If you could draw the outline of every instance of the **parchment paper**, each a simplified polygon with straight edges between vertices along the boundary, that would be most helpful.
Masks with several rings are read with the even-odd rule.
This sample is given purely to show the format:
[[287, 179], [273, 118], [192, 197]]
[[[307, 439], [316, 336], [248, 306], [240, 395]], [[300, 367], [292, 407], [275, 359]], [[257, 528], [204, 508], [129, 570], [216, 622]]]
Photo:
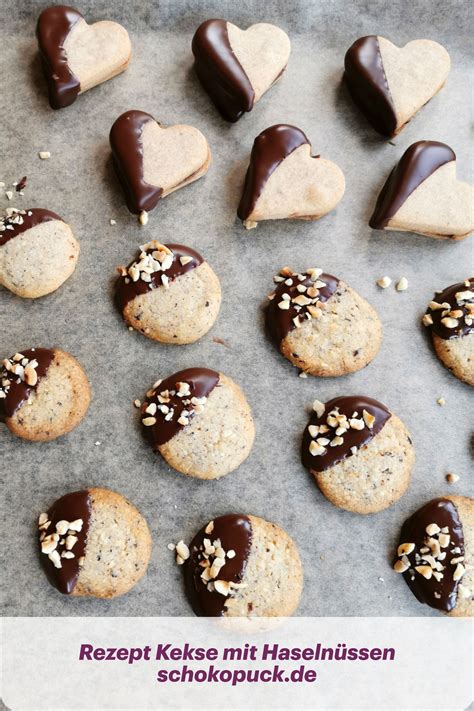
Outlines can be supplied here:
[[[299, 615], [426, 615], [439, 614], [419, 604], [390, 564], [402, 521], [426, 500], [447, 493], [472, 494], [469, 421], [472, 391], [441, 367], [419, 322], [433, 291], [470, 276], [473, 242], [440, 242], [411, 234], [373, 232], [366, 226], [377, 195], [392, 166], [412, 142], [425, 138], [447, 142], [457, 153], [459, 178], [469, 181], [470, 80], [468, 3], [447, 0], [404, 2], [228, 2], [81, 2], [78, 7], [88, 21], [116, 19], [129, 30], [135, 55], [127, 72], [78, 98], [71, 107], [54, 113], [49, 107], [34, 36], [36, 18], [46, 3], [2, 1], [0, 179], [9, 184], [27, 174], [25, 196], [9, 202], [1, 194], [0, 205], [54, 209], [69, 222], [82, 246], [76, 273], [54, 294], [35, 301], [19, 299], [3, 289], [0, 294], [0, 351], [2, 358], [30, 346], [59, 347], [74, 354], [85, 367], [93, 389], [93, 401], [85, 421], [69, 435], [44, 445], [15, 439], [3, 426], [0, 432], [2, 486], [5, 491], [1, 547], [5, 611], [9, 615], [192, 615], [182, 588], [181, 573], [165, 545], [190, 536], [207, 520], [231, 510], [253, 513], [282, 525], [297, 542], [304, 566], [305, 582]], [[327, 502], [299, 461], [300, 438], [313, 400], [361, 392], [382, 401], [403, 419], [413, 435], [417, 459], [409, 492], [395, 505], [382, 513], [366, 517], [343, 512]], [[111, 601], [65, 598], [49, 585], [39, 565], [36, 538], [36, 517], [63, 493], [92, 485], [109, 487], [127, 496], [146, 515], [155, 544], [147, 576], [127, 595]], [[171, 471], [142, 438], [133, 399], [140, 398], [156, 379], [192, 365], [210, 366], [234, 378], [244, 389], [255, 415], [257, 436], [251, 455], [239, 470], [216, 482], [200, 482]], [[376, 307], [384, 323], [384, 341], [379, 357], [362, 372], [335, 379], [301, 378], [265, 338], [261, 311], [275, 272], [285, 264], [300, 270], [316, 265], [343, 278]], [[220, 277], [223, 291], [222, 311], [213, 330], [197, 344], [168, 348], [127, 330], [112, 302], [116, 266], [130, 261], [138, 245], [153, 238], [186, 243], [202, 252]], [[253, 138], [266, 127], [279, 122], [293, 123], [306, 132], [316, 152], [336, 162], [346, 174], [347, 191], [337, 210], [318, 222], [268, 222], [247, 233], [235, 215]], [[344, 52], [356, 38], [366, 34], [383, 34], [400, 46], [415, 38], [431, 38], [446, 45], [453, 66], [446, 86], [392, 143], [381, 139], [356, 110], [341, 82]], [[207, 177], [163, 200], [143, 228], [128, 212], [111, 165], [108, 132], [117, 115], [132, 108], [148, 111], [165, 124], [188, 123], [199, 128], [209, 140], [214, 158]], [[224, 17], [243, 27], [265, 20], [285, 28], [293, 43], [288, 69], [275, 87], [234, 126], [222, 121], [192, 71], [191, 38], [199, 23], [211, 17]], [[385, 274], [410, 281], [407, 292], [382, 291], [374, 282]], [[444, 480], [449, 470], [461, 476], [452, 488]], [[50, 161], [38, 160], [40, 149], [52, 152]], [[435, 404], [438, 397], [446, 398], [445, 408]]]

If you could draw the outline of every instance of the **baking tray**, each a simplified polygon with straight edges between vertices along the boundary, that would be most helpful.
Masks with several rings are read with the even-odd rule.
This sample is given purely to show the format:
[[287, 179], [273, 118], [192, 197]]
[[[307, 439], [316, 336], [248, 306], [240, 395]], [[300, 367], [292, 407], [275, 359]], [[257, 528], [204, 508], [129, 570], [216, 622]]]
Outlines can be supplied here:
[[[4, 613], [8, 615], [66, 615], [151, 616], [192, 614], [183, 591], [180, 571], [166, 547], [169, 542], [188, 539], [207, 520], [229, 511], [248, 512], [281, 524], [299, 544], [306, 579], [298, 615], [371, 616], [439, 614], [419, 603], [389, 565], [402, 521], [425, 501], [446, 493], [471, 494], [469, 410], [473, 392], [439, 365], [419, 321], [434, 291], [467, 277], [473, 242], [440, 242], [412, 234], [372, 232], [366, 225], [377, 195], [391, 167], [411, 143], [424, 138], [446, 142], [457, 152], [459, 178], [469, 181], [471, 108], [467, 99], [471, 82], [468, 3], [449, 0], [398, 2], [256, 2], [81, 2], [78, 7], [89, 22], [113, 18], [128, 28], [135, 54], [127, 72], [78, 98], [73, 106], [55, 113], [49, 108], [34, 35], [36, 18], [46, 3], [3, 1], [2, 8], [0, 179], [10, 183], [27, 174], [28, 186], [15, 205], [54, 209], [70, 223], [82, 246], [76, 274], [54, 294], [36, 301], [22, 300], [3, 290], [0, 294], [0, 352], [3, 357], [30, 346], [57, 346], [74, 354], [87, 370], [94, 396], [87, 418], [68, 436], [43, 444], [23, 442], [0, 428], [1, 470], [4, 495], [2, 555]], [[341, 511], [327, 502], [299, 461], [300, 438], [313, 400], [360, 392], [381, 400], [403, 419], [413, 436], [417, 458], [410, 489], [396, 505], [378, 515], [360, 516]], [[147, 576], [128, 595], [109, 601], [63, 597], [49, 586], [39, 564], [35, 528], [37, 515], [63, 493], [92, 485], [109, 487], [127, 496], [146, 515], [155, 544]], [[250, 456], [240, 469], [219, 481], [203, 482], [182, 476], [169, 468], [143, 441], [134, 404], [157, 378], [192, 365], [208, 366], [228, 374], [242, 386], [253, 409], [258, 434]], [[376, 307], [384, 324], [384, 342], [379, 356], [363, 371], [336, 379], [298, 378], [298, 372], [278, 354], [264, 334], [262, 307], [276, 271], [286, 264], [299, 270], [317, 265], [347, 281]], [[221, 279], [224, 302], [215, 328], [197, 344], [178, 347], [160, 345], [127, 330], [113, 304], [115, 266], [129, 262], [138, 245], [153, 238], [189, 244], [206, 257]], [[281, 122], [298, 125], [312, 141], [313, 151], [336, 162], [344, 170], [348, 189], [338, 208], [319, 222], [268, 222], [247, 233], [235, 215], [253, 138], [266, 127]], [[401, 46], [413, 38], [432, 38], [447, 46], [453, 66], [446, 86], [393, 142], [381, 139], [355, 109], [341, 80], [344, 52], [357, 37], [377, 32]], [[207, 177], [163, 200], [143, 228], [127, 210], [111, 164], [108, 134], [115, 117], [130, 108], [144, 109], [165, 124], [188, 123], [199, 128], [209, 140], [214, 158]], [[293, 44], [287, 72], [250, 113], [233, 126], [222, 120], [199, 85], [192, 67], [191, 38], [199, 23], [211, 17], [223, 17], [242, 27], [261, 21], [273, 22], [288, 31]], [[374, 282], [383, 275], [409, 278], [408, 291], [381, 290]], [[448, 470], [461, 475], [453, 488], [444, 481]], [[38, 160], [40, 149], [52, 152], [50, 161]]]

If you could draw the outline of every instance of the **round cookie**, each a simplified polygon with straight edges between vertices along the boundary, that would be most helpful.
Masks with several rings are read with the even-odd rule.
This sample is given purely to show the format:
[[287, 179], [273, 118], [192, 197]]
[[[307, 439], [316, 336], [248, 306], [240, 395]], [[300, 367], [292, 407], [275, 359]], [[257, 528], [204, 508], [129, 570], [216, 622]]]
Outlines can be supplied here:
[[185, 561], [184, 567], [186, 591], [195, 613], [200, 616], [251, 617], [282, 617], [292, 615], [298, 606], [303, 586], [303, 571], [297, 547], [285, 531], [275, 524], [251, 515], [229, 514], [215, 519], [202, 528], [194, 538], [189, 548], [178, 543], [178, 557], [180, 551], [189, 556]]
[[77, 596], [89, 596], [101, 598], [112, 598], [125, 593], [133, 587], [145, 574], [151, 554], [152, 542], [146, 521], [137, 509], [121, 495], [110, 490], [101, 488], [91, 488], [86, 490], [70, 493], [57, 500], [47, 512], [40, 515], [38, 523], [42, 565], [49, 580], [61, 593]]
[[3, 360], [0, 372], [0, 418], [14, 434], [24, 439], [35, 441], [49, 441], [67, 433], [77, 426], [86, 414], [90, 401], [90, 388], [86, 375], [78, 361], [69, 354], [58, 349], [32, 348], [23, 351]]
[[209, 331], [217, 318], [221, 301], [221, 292], [219, 280], [210, 266], [197, 252], [183, 245], [173, 244], [163, 245], [156, 241], [151, 241], [141, 247], [139, 257], [126, 268], [120, 266], [116, 292], [117, 304], [127, 324], [152, 339], [163, 343], [178, 344], [186, 344], [196, 341]]
[[459, 379], [474, 387], [474, 277], [461, 282], [450, 286], [440, 293], [436, 293], [428, 308], [423, 320], [423, 324], [430, 328], [434, 347], [438, 357], [445, 366]]
[[408, 487], [415, 458], [414, 450], [408, 431], [400, 419], [379, 402], [364, 396], [346, 396], [332, 399], [325, 404], [315, 400], [312, 415], [303, 435], [302, 452], [302, 463], [312, 473], [321, 491], [328, 500], [338, 507], [355, 513], [366, 514], [378, 512], [392, 505], [403, 495]]
[[286, 359], [306, 373], [317, 376], [339, 376], [356, 371], [366, 366], [378, 353], [382, 339], [382, 325], [374, 308], [342, 281], [315, 268], [309, 269], [303, 274], [297, 274], [285, 266], [274, 279], [277, 285], [275, 290], [269, 297], [270, 301], [266, 310], [266, 325], [269, 336]]
[[402, 573], [411, 590], [419, 601], [452, 616], [474, 616], [474, 499], [460, 496], [447, 496], [430, 501], [412, 515], [403, 525], [397, 552], [398, 557], [394, 565], [395, 572]]
[[52, 211], [40, 208], [34, 208], [27, 210], [8, 209], [0, 221], [0, 284], [19, 296], [26, 298], [36, 298], [44, 296], [58, 289], [74, 272], [79, 254], [80, 247], [70, 228], [61, 217]]
[[239, 467], [249, 454], [253, 444], [255, 429], [250, 408], [244, 394], [236, 383], [223, 374], [204, 368], [190, 368], [178, 372], [154, 385], [153, 389], [147, 392], [147, 398], [141, 409], [141, 418], [145, 433], [153, 449], [159, 452], [171, 467], [187, 475], [203, 479], [218, 479]]

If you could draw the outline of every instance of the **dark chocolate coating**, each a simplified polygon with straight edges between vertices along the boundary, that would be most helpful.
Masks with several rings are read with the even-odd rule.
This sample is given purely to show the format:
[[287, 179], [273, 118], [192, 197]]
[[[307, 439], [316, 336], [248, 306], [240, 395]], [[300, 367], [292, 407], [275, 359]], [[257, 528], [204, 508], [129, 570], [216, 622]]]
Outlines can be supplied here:
[[458, 305], [455, 297], [456, 293], [470, 290], [474, 291], [474, 276], [468, 280], [470, 283], [470, 288], [462, 282], [453, 285], [446, 288], [442, 293], [434, 295], [433, 300], [439, 304], [448, 303], [452, 310], [459, 310], [463, 312], [463, 316], [459, 320], [459, 326], [453, 329], [447, 328], [441, 321], [444, 309], [431, 309], [429, 306], [426, 313], [432, 316], [433, 324], [429, 327], [433, 333], [445, 340], [449, 340], [465, 336], [474, 331], [474, 325], [468, 325], [465, 321], [465, 316], [469, 313], [465, 304]]
[[[355, 446], [358, 450], [365, 445], [380, 431], [391, 416], [389, 410], [381, 403], [365, 396], [345, 396], [335, 398], [327, 402], [323, 415], [320, 419], [314, 411], [311, 415], [310, 420], [304, 432], [302, 446], [302, 462], [304, 466], [313, 472], [322, 472], [332, 467], [339, 462], [344, 460], [352, 455], [351, 448]], [[309, 433], [309, 426], [326, 424], [327, 415], [337, 407], [341, 414], [346, 415], [348, 419], [352, 418], [354, 412], [358, 412], [358, 418], [362, 418], [363, 409], [375, 417], [372, 429], [365, 427], [361, 430], [350, 429], [342, 435], [344, 441], [342, 445], [332, 447], [328, 446], [325, 454], [318, 456], [310, 455], [309, 446], [312, 439]], [[330, 433], [317, 436], [326, 437], [334, 434], [334, 429]]]
[[210, 592], [200, 576], [204, 569], [198, 564], [203, 558], [200, 548], [205, 537], [213, 541], [220, 538], [221, 545], [225, 551], [234, 550], [236, 554], [234, 558], [227, 558], [216, 579], [236, 583], [241, 583], [251, 549], [252, 539], [252, 526], [249, 518], [239, 514], [230, 514], [214, 519], [214, 528], [211, 534], [205, 534], [206, 525], [196, 535], [190, 545], [190, 556], [184, 566], [185, 586], [189, 600], [196, 615], [212, 617], [221, 616], [225, 613], [227, 597], [215, 591]]
[[374, 128], [381, 134], [385, 136], [391, 136], [395, 133], [397, 122], [395, 108], [386, 77], [384, 69], [377, 36], [372, 35], [360, 38], [354, 42], [345, 55], [345, 78], [353, 100]]
[[245, 178], [243, 193], [237, 211], [238, 217], [242, 220], [246, 220], [251, 215], [269, 177], [284, 159], [303, 144], [309, 144], [309, 140], [301, 130], [293, 126], [284, 124], [277, 124], [266, 129], [256, 137], [252, 148], [249, 165]]
[[48, 86], [50, 106], [54, 109], [59, 109], [68, 106], [74, 102], [80, 91], [80, 81], [71, 71], [68, 65], [64, 44], [67, 37], [75, 23], [82, 19], [82, 15], [76, 9], [62, 5], [57, 5], [45, 9], [40, 15], [37, 23], [36, 34], [43, 63], [44, 71]]
[[123, 189], [127, 206], [130, 212], [137, 214], [143, 211], [150, 211], [156, 206], [163, 192], [163, 188], [145, 183], [143, 175], [143, 149], [141, 138], [144, 125], [148, 122], [156, 120], [150, 114], [137, 110], [130, 110], [119, 116], [112, 126], [110, 133], [110, 143], [116, 172]]
[[154, 389], [154, 393], [142, 406], [142, 418], [147, 416], [144, 411], [152, 403], [159, 405], [158, 395], [164, 391], [176, 390], [176, 382], [187, 382], [190, 386], [190, 396], [180, 397], [176, 395], [170, 396], [170, 402], [165, 404], [170, 408], [174, 408], [174, 415], [172, 420], [166, 422], [165, 415], [158, 410], [155, 416], [157, 420], [154, 426], [143, 427], [153, 449], [158, 450], [160, 446], [172, 439], [184, 426], [177, 422], [183, 410], [192, 410], [192, 406], [186, 405], [182, 401], [194, 398], [208, 397], [219, 381], [219, 373], [205, 368], [190, 368], [177, 372], [164, 380]]
[[[48, 511], [48, 519], [52, 522], [46, 531], [46, 537], [56, 532], [56, 524], [63, 519], [70, 523], [78, 519], [82, 519], [83, 523], [81, 531], [73, 533], [78, 539], [72, 549], [75, 558], [61, 558], [61, 568], [56, 568], [46, 554], [41, 553], [41, 561], [47, 576], [51, 584], [64, 594], [71, 594], [76, 585], [80, 570], [79, 559], [85, 555], [88, 534], [91, 515], [91, 498], [88, 490], [84, 490], [67, 494], [56, 501]], [[67, 549], [59, 543], [57, 549], [59, 553]], [[61, 536], [62, 540], [67, 536]]]
[[[275, 296], [268, 304], [266, 311], [266, 326], [268, 334], [277, 347], [279, 348], [281, 343], [290, 332], [296, 328], [293, 319], [299, 315], [303, 324], [304, 320], [304, 315], [308, 308], [302, 306], [299, 312], [295, 309], [295, 305], [291, 301], [289, 310], [282, 310], [278, 306], [282, 299], [283, 294], [289, 294], [291, 298], [296, 297], [299, 293], [297, 289], [297, 285], [303, 285], [309, 287], [314, 286], [315, 282], [308, 276], [302, 281], [298, 279], [296, 274], [287, 278], [286, 276], [285, 281], [290, 278], [294, 284], [288, 285], [284, 282], [278, 283], [274, 292]], [[317, 298], [320, 302], [327, 302], [330, 297], [336, 292], [339, 282], [337, 278], [323, 272], [317, 279], [326, 283], [325, 287], [319, 289], [319, 294]]]
[[[177, 244], [165, 244], [173, 253], [173, 262], [170, 268], [165, 271], [154, 272], [151, 276], [151, 282], [146, 282], [139, 278], [135, 283], [128, 277], [129, 283], [125, 283], [125, 277], [119, 277], [116, 289], [116, 298], [117, 304], [122, 312], [128, 303], [137, 296], [147, 293], [149, 290], [154, 289], [162, 285], [161, 275], [166, 274], [169, 280], [171, 281], [199, 266], [204, 261], [201, 255], [194, 250], [186, 246]], [[184, 265], [180, 261], [180, 256], [188, 256], [192, 258], [192, 261]], [[146, 252], [151, 253], [155, 249], [150, 249]]]
[[450, 147], [445, 144], [433, 141], [420, 141], [413, 144], [407, 149], [398, 163], [391, 172], [378, 197], [374, 211], [369, 222], [369, 226], [374, 229], [384, 229], [391, 218], [393, 218], [410, 195], [429, 177], [441, 166], [451, 161], [456, 160], [456, 156]]
[[34, 348], [21, 351], [22, 355], [29, 360], [35, 360], [39, 363], [36, 369], [37, 379], [36, 385], [30, 386], [24, 381], [19, 380], [18, 376], [14, 375], [11, 371], [7, 371], [3, 366], [0, 370], [0, 383], [4, 378], [9, 381], [10, 385], [5, 398], [0, 399], [0, 421], [4, 421], [8, 418], [12, 417], [24, 402], [27, 401], [31, 391], [35, 390], [43, 377], [45, 376], [50, 365], [54, 358], [54, 350], [42, 348]]
[[[0, 232], [0, 247], [11, 239], [31, 228], [41, 223], [54, 220], [63, 221], [61, 217], [52, 211], [40, 208], [32, 208], [28, 210], [24, 210], [25, 214], [17, 213], [2, 219], [2, 223], [6, 226], [5, 230]], [[21, 222], [14, 221], [21, 217]]]
[[[414, 513], [403, 525], [400, 536], [400, 543], [415, 543], [415, 550], [407, 556], [412, 567], [403, 574], [406, 582], [418, 600], [436, 609], [450, 612], [456, 605], [458, 582], [453, 580], [453, 574], [457, 565], [451, 565], [451, 559], [464, 555], [464, 535], [458, 512], [453, 502], [448, 499], [439, 498], [431, 501]], [[449, 527], [450, 543], [446, 549], [446, 558], [441, 562], [445, 568], [443, 572], [443, 578], [438, 582], [433, 575], [429, 580], [414, 570], [414, 566], [424, 564], [415, 562], [415, 554], [424, 546], [424, 542], [428, 535], [425, 528], [435, 522], [440, 528]], [[460, 552], [452, 553], [453, 546], [459, 548]], [[440, 597], [435, 597], [436, 592]]]
[[234, 53], [230, 45], [226, 21], [219, 19], [211, 19], [201, 24], [197, 29], [192, 41], [192, 50], [195, 60], [195, 70], [202, 85], [221, 114], [228, 122], [236, 122], [245, 112], [249, 112], [253, 107], [255, 94], [248, 77]]

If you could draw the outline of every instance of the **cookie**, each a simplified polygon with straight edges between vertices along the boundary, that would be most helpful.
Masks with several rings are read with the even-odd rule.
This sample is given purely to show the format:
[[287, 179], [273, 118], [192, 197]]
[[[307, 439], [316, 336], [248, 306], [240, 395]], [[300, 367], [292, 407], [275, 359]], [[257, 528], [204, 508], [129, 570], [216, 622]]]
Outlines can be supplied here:
[[474, 187], [456, 179], [456, 155], [448, 145], [433, 141], [420, 141], [410, 146], [390, 174], [379, 196], [368, 225], [374, 229], [412, 232], [440, 239], [462, 240], [467, 237], [474, 228]]
[[443, 87], [450, 70], [450, 56], [442, 45], [430, 40], [413, 40], [400, 49], [382, 36], [367, 36], [359, 39], [350, 47], [345, 56], [345, 78], [353, 100], [374, 128], [381, 134], [389, 137], [398, 134], [423, 106]]
[[69, 354], [58, 349], [33, 348], [22, 351], [3, 361], [0, 370], [0, 421], [4, 421], [13, 434], [30, 441], [48, 441], [68, 433], [79, 424], [86, 414], [90, 401], [90, 387], [85, 373], [77, 360]]
[[0, 284], [19, 296], [26, 298], [38, 298], [54, 292], [70, 277], [75, 270], [80, 250], [79, 244], [75, 238], [71, 229], [61, 217], [49, 210], [38, 208], [26, 210], [8, 209], [4, 217], [0, 219]]
[[190, 368], [176, 373], [164, 380], [156, 382], [152, 390], [147, 392], [147, 397], [141, 408], [141, 417], [145, 433], [153, 449], [159, 452], [170, 466], [186, 475], [203, 479], [217, 479], [236, 469], [248, 456], [253, 444], [255, 430], [250, 408], [243, 393], [238, 385], [225, 375], [205, 368]]
[[197, 252], [183, 245], [173, 244], [163, 245], [156, 241], [151, 241], [141, 247], [139, 257], [126, 268], [120, 266], [116, 292], [117, 304], [127, 324], [152, 339], [164, 343], [185, 344], [194, 342], [208, 332], [217, 318], [221, 301], [221, 293], [219, 280], [210, 266]]
[[46, 574], [51, 584], [64, 594], [102, 598], [112, 598], [128, 592], [145, 574], [151, 554], [152, 542], [146, 521], [137, 509], [120, 494], [104, 488], [91, 488], [67, 494], [56, 501], [47, 512], [41, 514], [38, 521], [41, 561]]
[[124, 71], [128, 66], [131, 56], [131, 45], [127, 31], [117, 22], [103, 21], [88, 25], [81, 14], [73, 8], [61, 5], [46, 8], [40, 15], [37, 24], [36, 33], [49, 93], [49, 101], [52, 109], [60, 109], [70, 105], [76, 100], [77, 96]]
[[221, 114], [226, 121], [235, 122], [246, 112], [251, 111], [254, 105], [262, 96], [282, 75], [287, 65], [290, 53], [290, 41], [286, 33], [276, 26], [266, 23], [258, 23], [243, 31], [233, 24], [220, 19], [211, 19], [201, 24], [194, 35], [192, 42], [192, 50], [195, 60], [195, 70], [202, 85]]
[[302, 464], [311, 471], [323, 495], [337, 507], [359, 514], [375, 513], [392, 505], [403, 495], [408, 487], [415, 458], [414, 450], [408, 431], [400, 419], [379, 402], [364, 396], [346, 396], [332, 399], [325, 404], [315, 400], [312, 415], [303, 435], [302, 450]]
[[474, 277], [450, 286], [443, 291], [435, 294], [423, 318], [423, 324], [430, 329], [435, 350], [438, 357], [445, 366], [459, 379], [474, 387]]
[[116, 172], [122, 186], [127, 206], [130, 212], [137, 214], [150, 211], [155, 208], [160, 199], [202, 177], [208, 170], [211, 160], [211, 152], [206, 139], [198, 129], [187, 125], [162, 126], [150, 114], [136, 110], [130, 110], [121, 115], [112, 126], [110, 133], [110, 143]]
[[474, 616], [474, 499], [460, 496], [444, 496], [430, 501], [413, 514], [402, 527], [394, 570], [402, 575], [418, 601], [452, 616]]
[[275, 524], [251, 515], [229, 514], [212, 520], [198, 532], [188, 548], [181, 541], [177, 546], [177, 563], [184, 563], [185, 586], [188, 597], [196, 615], [214, 617], [282, 617], [292, 615], [298, 606], [303, 586], [303, 571], [297, 547], [285, 531]]
[[375, 310], [361, 297], [342, 281], [316, 268], [309, 269], [303, 274], [295, 273], [286, 266], [273, 278], [277, 288], [269, 296], [270, 300], [266, 309], [266, 326], [269, 336], [286, 359], [306, 373], [317, 376], [339, 376], [356, 371], [366, 366], [378, 353], [382, 339], [382, 326]]
[[250, 158], [250, 163], [246, 174], [242, 197], [238, 209], [238, 215], [247, 229], [256, 228], [258, 221], [274, 219], [294, 219], [317, 220], [335, 208], [342, 198], [345, 190], [345, 178], [339, 167], [330, 161], [311, 154], [311, 145], [303, 132], [294, 126], [279, 124], [266, 129], [255, 139]]

